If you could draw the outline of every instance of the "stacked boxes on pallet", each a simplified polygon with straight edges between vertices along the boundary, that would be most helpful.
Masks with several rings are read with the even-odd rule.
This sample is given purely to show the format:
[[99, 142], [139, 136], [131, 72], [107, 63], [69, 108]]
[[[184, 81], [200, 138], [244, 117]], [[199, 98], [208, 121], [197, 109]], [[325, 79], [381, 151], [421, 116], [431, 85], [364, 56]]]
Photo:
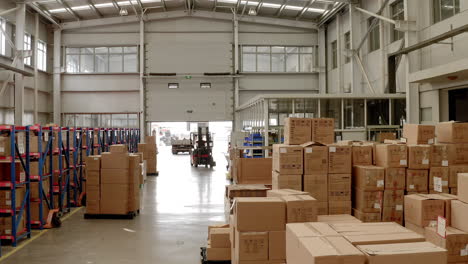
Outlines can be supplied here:
[[231, 260], [231, 249], [230, 234], [230, 230], [229, 225], [224, 225], [220, 226], [208, 226], [208, 241], [206, 249], [206, 261], [227, 261]]
[[157, 155], [158, 151], [156, 143], [156, 137], [154, 136], [146, 136], [145, 139], [145, 143], [139, 143], [138, 146], [138, 152], [143, 153], [143, 157], [146, 162], [146, 170], [147, 174], [153, 174], [153, 175], [157, 173]]
[[329, 157], [328, 164], [329, 164], [328, 171], [328, 204], [329, 202], [328, 214], [332, 215], [337, 214], [351, 214], [352, 204], [351, 200], [352, 184], [351, 174], [352, 172], [352, 147], [343, 145], [329, 145], [328, 148]]
[[86, 176], [87, 174], [86, 181], [86, 214], [100, 214], [100, 206], [101, 192], [100, 194], [101, 177], [100, 173], [101, 169], [101, 155], [92, 155], [85, 158], [86, 165]]

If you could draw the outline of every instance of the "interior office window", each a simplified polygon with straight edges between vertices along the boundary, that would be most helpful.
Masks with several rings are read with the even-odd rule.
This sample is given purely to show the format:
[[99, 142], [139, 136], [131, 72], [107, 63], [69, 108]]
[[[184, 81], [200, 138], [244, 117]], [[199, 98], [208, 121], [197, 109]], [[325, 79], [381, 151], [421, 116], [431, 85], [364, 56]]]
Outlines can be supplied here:
[[[404, 20], [404, 5], [403, 0], [398, 0], [391, 5], [391, 15], [393, 20]], [[404, 36], [404, 32], [396, 30], [394, 24], [391, 24], [392, 30], [391, 35], [392, 33], [391, 38], [392, 42], [395, 41], [402, 39]]]
[[102, 73], [109, 72], [109, 51], [108, 47], [96, 47], [95, 50], [95, 54], [94, 58], [95, 62], [95, 71], [99, 73]]
[[[344, 34], [344, 46], [346, 50], [350, 50], [351, 48], [351, 44], [350, 33], [349, 31]], [[349, 63], [351, 59], [351, 57], [347, 56], [345, 56], [345, 63]]]
[[[24, 50], [27, 51], [27, 50], [31, 50], [31, 47], [32, 39], [31, 35], [26, 33], [24, 36]], [[30, 57], [24, 58], [24, 64], [27, 65], [31, 66], [31, 55]]]
[[433, 11], [434, 23], [436, 23], [453, 16], [461, 11], [460, 10], [460, 1], [458, 0], [433, 0]]
[[0, 26], [3, 30], [3, 32], [0, 32], [0, 54], [2, 55], [6, 55], [6, 36], [2, 33], [5, 32], [6, 32], [6, 21], [4, 19], [0, 18]]
[[318, 62], [318, 57], [317, 48], [316, 46], [314, 47], [300, 47], [300, 72], [313, 72], [314, 67], [317, 67], [318, 63], [313, 63], [316, 61]]
[[132, 46], [130, 47], [94, 47], [72, 48], [66, 48], [66, 69], [67, 73], [119, 73], [123, 72], [134, 73], [138, 72], [138, 46]]
[[264, 46], [266, 47], [257, 47], [257, 71], [260, 72], [270, 72], [271, 70], [271, 49], [272, 48]]
[[286, 72], [298, 72], [300, 71], [299, 64], [299, 47], [286, 47]]
[[285, 66], [286, 62], [285, 57], [285, 47], [275, 46], [273, 47], [272, 48], [271, 60], [272, 64], [272, 72], [285, 72]]
[[332, 63], [332, 69], [333, 69], [337, 68], [338, 64], [337, 57], [337, 42], [336, 40], [331, 43], [331, 49], [332, 57], [331, 55]]
[[[380, 31], [379, 22], [377, 19], [377, 23], [374, 27], [370, 32], [369, 37], [369, 52], [371, 52], [380, 49]], [[370, 28], [373, 23], [374, 19], [373, 17], [368, 19], [368, 28]]]
[[47, 69], [47, 44], [44, 42], [40, 40], [38, 41], [37, 54], [37, 66], [39, 70], [46, 71]]

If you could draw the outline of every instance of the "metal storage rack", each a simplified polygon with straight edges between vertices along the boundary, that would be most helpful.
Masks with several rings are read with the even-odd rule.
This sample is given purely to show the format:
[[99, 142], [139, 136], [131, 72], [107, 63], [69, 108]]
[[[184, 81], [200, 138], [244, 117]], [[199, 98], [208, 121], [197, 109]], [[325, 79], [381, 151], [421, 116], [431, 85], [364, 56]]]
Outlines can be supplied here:
[[[0, 126], [0, 130], [2, 134], [8, 134], [10, 137], [10, 156], [4, 156], [0, 157], [0, 162], [2, 163], [10, 165], [10, 180], [0, 182], [0, 189], [9, 189], [11, 200], [11, 207], [9, 208], [0, 209], [0, 213], [2, 217], [11, 217], [11, 227], [10, 234], [1, 234], [0, 239], [10, 241], [14, 247], [17, 246], [17, 242], [22, 239], [31, 237], [30, 200], [30, 148], [29, 135], [30, 131], [30, 127], [14, 126]], [[23, 199], [19, 207], [16, 207], [17, 188], [25, 188], [24, 192], [25, 194]], [[16, 164], [19, 163], [24, 172], [24, 180], [22, 179], [21, 171], [19, 175], [19, 181], [17, 181], [17, 177]], [[25, 226], [22, 230], [18, 230], [20, 221], [26, 221]], [[23, 139], [18, 140], [17, 136]]]

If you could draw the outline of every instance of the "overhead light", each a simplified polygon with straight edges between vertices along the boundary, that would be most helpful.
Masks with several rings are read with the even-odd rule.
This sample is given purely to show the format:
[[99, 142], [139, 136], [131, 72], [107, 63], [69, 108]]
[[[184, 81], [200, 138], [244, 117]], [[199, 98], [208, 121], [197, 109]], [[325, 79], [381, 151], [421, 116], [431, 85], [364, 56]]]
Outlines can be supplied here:
[[257, 14], [257, 12], [255, 8], [250, 8], [248, 12], [248, 15], [252, 16], [256, 16]]
[[127, 16], [128, 14], [128, 10], [124, 8], [121, 8], [119, 12], [120, 16]]
[[178, 89], [179, 87], [179, 83], [168, 83], [168, 88], [171, 89]]
[[204, 89], [208, 89], [211, 88], [211, 83], [200, 83], [200, 88]]

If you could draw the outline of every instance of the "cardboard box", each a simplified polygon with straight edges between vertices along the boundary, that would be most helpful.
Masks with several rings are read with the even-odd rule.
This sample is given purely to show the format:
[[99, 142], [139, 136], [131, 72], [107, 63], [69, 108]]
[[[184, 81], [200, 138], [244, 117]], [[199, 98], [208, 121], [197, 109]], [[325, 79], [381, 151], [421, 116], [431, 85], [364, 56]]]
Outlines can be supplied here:
[[235, 238], [235, 251], [236, 259], [240, 261], [245, 260], [268, 260], [269, 254], [269, 236], [268, 232], [242, 232], [236, 231]]
[[365, 264], [365, 258], [362, 252], [361, 252], [342, 237], [336, 236], [325, 236], [321, 237], [304, 237], [298, 238], [299, 242], [289, 245], [291, 241], [287, 241], [287, 264], [322, 263], [337, 264], [341, 263], [356, 264]]
[[334, 142], [335, 136], [334, 130], [335, 126], [334, 122], [336, 121], [332, 118], [313, 118], [312, 120], [311, 118], [312, 124], [312, 137], [311, 139], [312, 141], [324, 144], [331, 144]]
[[312, 128], [311, 123], [311, 119], [305, 118], [295, 118], [289, 117], [284, 119], [284, 143], [288, 145], [299, 145], [310, 141], [312, 136], [311, 137]]
[[15, 201], [12, 201], [12, 190], [6, 189], [0, 190], [0, 209], [11, 209], [13, 204], [14, 204], [15, 208], [20, 208], [24, 199], [26, 189], [23, 184], [23, 187], [16, 188], [15, 191]]
[[100, 199], [101, 194], [100, 191], [100, 186], [98, 185], [87, 185], [86, 190], [86, 199], [97, 201], [101, 200]]
[[429, 169], [430, 165], [431, 147], [430, 145], [408, 145], [408, 168], [411, 169]]
[[450, 161], [449, 154], [449, 145], [447, 144], [434, 144], [436, 145], [432, 145], [431, 151], [430, 162], [431, 166], [434, 167], [446, 167], [450, 165], [452, 165]]
[[101, 181], [100, 171], [93, 171], [87, 170], [87, 174], [86, 183], [88, 185], [100, 185]]
[[288, 196], [284, 196], [280, 198], [285, 201], [286, 205], [286, 223], [314, 222], [317, 221], [317, 200], [312, 197], [308, 195], [292, 195]]
[[300, 146], [290, 146], [277, 144], [273, 144], [273, 170], [278, 172], [281, 174], [303, 174], [303, 148]]
[[317, 204], [317, 212], [318, 216], [323, 215], [328, 215], [329, 211], [328, 210], [328, 202], [326, 202], [318, 201]]
[[458, 164], [468, 164], [468, 144], [463, 143], [460, 143], [456, 144], [449, 144], [448, 147], [449, 165]]
[[368, 191], [359, 189], [355, 188], [357, 189], [354, 189], [353, 200], [353, 208], [354, 208], [364, 213], [380, 213], [383, 206], [383, 191]]
[[101, 184], [129, 184], [130, 180], [128, 179], [130, 178], [128, 169], [104, 169], [104, 167], [101, 171]]
[[352, 164], [353, 166], [360, 165], [369, 165], [367, 166], [373, 165], [373, 152], [374, 146], [370, 144], [364, 144], [362, 145], [352, 145]]
[[431, 125], [409, 124], [404, 124], [403, 127], [403, 139], [404, 137], [406, 143], [409, 144], [433, 144], [435, 141], [435, 126]]
[[[31, 199], [39, 199], [39, 182], [30, 182], [30, 195]], [[42, 184], [43, 194], [45, 193], [46, 195], [49, 194], [50, 188], [50, 182], [48, 178], [44, 178], [46, 179], [43, 179]]]
[[406, 186], [406, 169], [404, 168], [385, 168], [385, 190], [405, 190]]
[[129, 167], [129, 157], [127, 153], [113, 153], [105, 152], [101, 154], [101, 168], [104, 169], [128, 169]]
[[351, 173], [352, 169], [352, 150], [351, 146], [329, 145], [329, 164], [328, 173], [332, 174], [347, 173]]
[[89, 214], [100, 214], [100, 201], [98, 200], [88, 200], [87, 198], [86, 205], [86, 213]]
[[438, 216], [445, 216], [445, 203], [443, 200], [439, 200], [433, 199], [423, 195], [413, 194], [415, 195], [406, 195], [405, 198], [404, 209], [404, 213], [405, 221], [409, 222], [421, 227], [424, 227], [432, 225], [437, 221]]
[[322, 237], [337, 236], [341, 236], [337, 231], [333, 229], [330, 225], [326, 223], [311, 222], [309, 223], [293, 223], [287, 224], [286, 229], [286, 239], [287, 243], [286, 247], [300, 243], [299, 239], [305, 237]]
[[101, 168], [101, 156], [99, 155], [90, 155], [92, 156], [88, 156], [85, 158], [86, 166], [87, 170], [92, 171], [99, 171]]
[[301, 145], [304, 149], [304, 174], [308, 174], [327, 173], [328, 171], [328, 147], [317, 143], [311, 142], [306, 143]]
[[459, 194], [458, 193], [458, 188], [454, 187], [456, 188], [449, 188], [450, 192], [450, 194], [455, 195]]
[[367, 264], [379, 264], [389, 263], [410, 264], [418, 263], [433, 264], [447, 263], [447, 251], [428, 242], [416, 242], [412, 243], [383, 244], [375, 245], [359, 245], [358, 247], [367, 257]]
[[0, 137], [0, 156], [4, 156], [7, 157], [11, 156], [11, 147], [10, 149], [11, 144], [11, 140], [10, 136], [3, 135], [1, 136]]
[[233, 176], [234, 179], [237, 184], [272, 184], [272, 173], [271, 175], [272, 167], [272, 158], [240, 158], [235, 161], [234, 168], [235, 166], [235, 172]]
[[[0, 181], [11, 181], [11, 163], [6, 162], [0, 164]], [[21, 182], [25, 182], [26, 180], [26, 175], [21, 164], [19, 162], [15, 162], [15, 177], [16, 181]]]
[[332, 215], [351, 214], [352, 208], [351, 201], [329, 201], [328, 203], [329, 205], [328, 214]]
[[302, 175], [291, 175], [279, 174], [278, 172], [274, 171], [272, 173], [272, 188], [275, 189], [291, 189], [295, 190], [302, 191]]
[[381, 222], [381, 213], [379, 212], [377, 213], [373, 212], [369, 213], [363, 212], [357, 209], [353, 209], [353, 214], [355, 217], [363, 222], [367, 223], [370, 222]]
[[404, 200], [404, 196], [405, 196], [404, 190], [385, 190], [383, 193], [383, 206], [386, 207], [394, 207], [400, 211], [403, 211]]
[[444, 201], [445, 205], [444, 211], [445, 210], [443, 217], [444, 216], [446, 219], [447, 226], [451, 224], [451, 201], [457, 199], [457, 196], [449, 194], [441, 193], [437, 193], [439, 194], [432, 194], [424, 195], [427, 197], [432, 199], [436, 199]]
[[402, 144], [378, 144], [375, 149], [376, 153], [376, 165], [387, 168], [391, 167], [398, 168], [403, 168], [407, 167], [408, 161], [407, 150], [407, 146]]
[[449, 175], [450, 171], [448, 167], [431, 167], [429, 171], [429, 189], [431, 190], [435, 190], [434, 187], [434, 182], [435, 182], [442, 185], [436, 185], [436, 190], [449, 187]]
[[351, 174], [329, 174], [328, 177], [328, 200], [331, 201], [351, 201]]
[[[31, 202], [30, 205], [31, 206], [30, 211], [31, 217], [31, 221], [39, 221], [41, 220], [40, 213], [40, 203], [38, 202]], [[42, 219], [44, 222], [47, 218], [49, 213], [49, 209], [45, 200], [42, 203], [42, 210], [43, 210], [42, 215]]]
[[128, 189], [129, 189], [127, 184], [101, 184], [101, 191], [100, 210], [101, 214], [128, 214]]
[[369, 191], [383, 191], [385, 186], [385, 170], [383, 167], [371, 166], [354, 166], [353, 171], [353, 186], [359, 189]]
[[454, 188], [457, 187], [458, 181], [458, 174], [463, 173], [468, 173], [468, 165], [451, 165], [449, 168], [449, 186], [450, 188]]
[[274, 197], [268, 197], [262, 198], [258, 197], [252, 198], [236, 198], [235, 203], [235, 208], [234, 213], [236, 225], [236, 230], [240, 232], [257, 231], [261, 232], [264, 231], [281, 231], [285, 229], [286, 211], [285, 203], [280, 198]]
[[406, 187], [407, 191], [416, 192], [427, 192], [429, 187], [428, 184], [429, 177], [428, 174], [428, 170], [420, 170], [408, 169], [407, 172], [407, 176]]
[[112, 145], [109, 147], [109, 151], [112, 153], [128, 153], [128, 149], [126, 145], [120, 144], [114, 144], [116, 145]]
[[406, 226], [404, 227], [422, 236], [425, 236], [425, 227], [422, 227], [411, 223], [407, 221], [405, 221], [404, 225]]
[[320, 173], [316, 174], [309, 174], [303, 175], [303, 190], [319, 201], [328, 201], [328, 175], [325, 173]]
[[468, 143], [468, 123], [462, 123], [451, 121], [449, 122], [441, 122], [436, 125], [436, 134], [438, 142], [443, 143]]
[[468, 203], [468, 173], [461, 173], [459, 174], [458, 175], [458, 187], [460, 191], [458, 193], [458, 199], [463, 202]]
[[280, 197], [280, 198], [284, 196], [292, 196], [305, 195], [309, 195], [309, 193], [292, 189], [275, 189], [271, 190], [268, 190], [267, 193], [266, 197]]
[[286, 238], [285, 231], [272, 231], [270, 232], [269, 233], [269, 260], [285, 260], [286, 258]]
[[448, 262], [464, 262], [468, 261], [468, 256], [466, 253], [466, 247], [468, 244], [468, 233], [462, 231], [452, 227], [446, 227], [445, 232], [445, 238], [438, 234], [436, 227], [426, 227], [425, 232], [426, 237], [427, 241], [437, 246], [447, 250]]
[[341, 214], [343, 215], [319, 215], [317, 219], [317, 222], [321, 222], [330, 224], [341, 223], [361, 223], [363, 222], [351, 215], [345, 214]]
[[215, 248], [210, 245], [209, 244], [206, 248], [206, 260], [209, 261], [227, 261], [231, 260], [231, 249], [230, 247], [226, 248]]
[[403, 225], [404, 213], [403, 208], [398, 206], [394, 206], [390, 207], [383, 207], [382, 212], [382, 221], [385, 222], [393, 222]]
[[227, 227], [223, 228], [211, 228], [209, 234], [209, 240], [211, 247], [216, 248], [230, 248], [231, 246], [229, 238], [230, 231], [231, 230]]
[[458, 200], [452, 200], [451, 203], [451, 226], [465, 232], [468, 232], [468, 204]]

